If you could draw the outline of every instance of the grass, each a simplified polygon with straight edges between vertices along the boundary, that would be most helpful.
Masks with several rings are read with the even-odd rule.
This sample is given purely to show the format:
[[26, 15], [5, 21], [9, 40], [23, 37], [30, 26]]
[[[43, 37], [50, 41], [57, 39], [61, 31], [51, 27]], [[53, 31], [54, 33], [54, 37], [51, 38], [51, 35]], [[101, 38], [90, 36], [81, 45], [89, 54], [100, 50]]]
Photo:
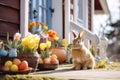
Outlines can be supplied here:
[[119, 72], [120, 68], [120, 62], [111, 62], [108, 64], [106, 64], [105, 68], [108, 70], [118, 70]]
[[7, 75], [0, 77], [0, 80], [70, 80], [68, 79], [60, 78], [48, 76], [34, 75]]

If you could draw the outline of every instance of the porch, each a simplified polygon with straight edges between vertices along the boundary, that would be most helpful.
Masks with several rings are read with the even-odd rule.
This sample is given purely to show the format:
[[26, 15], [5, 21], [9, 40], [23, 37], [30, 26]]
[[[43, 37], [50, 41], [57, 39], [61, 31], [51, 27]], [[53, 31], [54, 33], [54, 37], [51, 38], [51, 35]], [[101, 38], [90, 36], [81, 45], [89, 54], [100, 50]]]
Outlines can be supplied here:
[[[105, 68], [90, 70], [74, 70], [70, 69], [72, 68], [72, 65], [66, 65], [62, 66], [59, 66], [59, 68], [55, 70], [47, 71], [41, 71], [33, 73], [31, 74], [36, 75], [49, 76], [63, 78], [73, 80], [104, 80], [102, 79], [107, 80], [119, 80], [120, 78], [119, 73], [120, 75], [120, 71], [118, 70], [119, 71], [114, 70], [110, 70]], [[115, 68], [120, 67], [120, 65], [118, 66]]]
[[[97, 69], [91, 70], [72, 70], [71, 67], [72, 69], [72, 64], [63, 65], [59, 65], [59, 66], [60, 67], [55, 70], [43, 71], [39, 71], [31, 73], [28, 75], [11, 75], [9, 77], [17, 76], [15, 77], [19, 78], [25, 78], [25, 77], [26, 76], [27, 76], [26, 78], [28, 78], [30, 77], [35, 79], [33, 80], [43, 80], [43, 78], [46, 80], [119, 80], [120, 78], [119, 73], [120, 75], [120, 63], [114, 63], [114, 69], [107, 66], [106, 67], [106, 68]], [[0, 78], [1, 80], [1, 75]], [[23, 76], [24, 76], [24, 77], [21, 77]]]

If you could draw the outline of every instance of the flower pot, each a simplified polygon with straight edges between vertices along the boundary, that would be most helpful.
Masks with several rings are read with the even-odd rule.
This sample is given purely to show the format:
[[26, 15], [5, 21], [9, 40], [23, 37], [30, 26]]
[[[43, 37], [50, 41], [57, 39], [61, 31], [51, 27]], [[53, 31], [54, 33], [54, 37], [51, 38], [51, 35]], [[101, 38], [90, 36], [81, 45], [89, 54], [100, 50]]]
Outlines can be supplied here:
[[51, 54], [55, 54], [57, 57], [59, 61], [59, 63], [63, 63], [66, 59], [67, 55], [65, 49], [61, 47], [62, 48], [52, 48], [49, 50], [53, 53]]
[[9, 55], [9, 57], [17, 57], [17, 49], [15, 48], [11, 48], [8, 53]]

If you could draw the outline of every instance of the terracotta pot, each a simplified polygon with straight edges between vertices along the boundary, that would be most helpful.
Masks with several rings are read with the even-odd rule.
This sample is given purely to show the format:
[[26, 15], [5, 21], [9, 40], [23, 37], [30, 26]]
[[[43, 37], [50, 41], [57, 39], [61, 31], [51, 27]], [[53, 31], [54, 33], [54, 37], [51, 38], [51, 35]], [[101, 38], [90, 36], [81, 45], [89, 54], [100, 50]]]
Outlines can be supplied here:
[[51, 54], [55, 54], [57, 57], [59, 61], [59, 63], [63, 63], [66, 59], [67, 55], [65, 49], [63, 48], [52, 48], [49, 50], [53, 53]]

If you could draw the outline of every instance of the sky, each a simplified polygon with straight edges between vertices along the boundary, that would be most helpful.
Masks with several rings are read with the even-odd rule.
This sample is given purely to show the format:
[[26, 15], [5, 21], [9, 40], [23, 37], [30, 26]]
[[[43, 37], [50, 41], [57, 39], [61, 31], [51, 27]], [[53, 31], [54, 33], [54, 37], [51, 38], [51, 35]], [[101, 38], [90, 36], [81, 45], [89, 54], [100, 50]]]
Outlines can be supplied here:
[[[111, 14], [112, 18], [111, 17], [112, 22], [117, 22], [115, 21], [120, 20], [120, 9], [119, 11], [120, 4], [120, 0], [107, 0], [108, 6], [109, 9]], [[106, 23], [106, 19], [107, 20], [109, 16], [106, 14], [102, 15], [104, 14], [100, 14], [98, 15], [94, 15], [93, 20], [94, 22], [93, 23], [94, 29], [93, 27], [93, 32], [97, 34], [99, 37], [101, 33], [99, 33], [103, 30], [102, 29], [100, 26], [102, 23], [103, 27], [104, 27]], [[113, 29], [109, 27], [108, 28], [107, 30]]]

